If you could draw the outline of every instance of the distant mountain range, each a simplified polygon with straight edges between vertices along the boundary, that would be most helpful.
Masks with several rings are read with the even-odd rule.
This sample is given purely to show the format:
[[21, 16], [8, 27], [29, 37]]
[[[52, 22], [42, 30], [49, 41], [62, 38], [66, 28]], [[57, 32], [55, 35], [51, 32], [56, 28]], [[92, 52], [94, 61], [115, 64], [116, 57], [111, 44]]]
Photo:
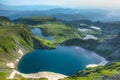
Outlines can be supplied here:
[[0, 9], [3, 10], [23, 10], [21, 11], [26, 10], [46, 10], [56, 8], [58, 8], [58, 6], [44, 5], [30, 5], [20, 6], [16, 6], [6, 5], [0, 4]]
[[4, 5], [0, 4], [0, 16], [4, 16], [8, 17], [12, 19], [16, 19], [21, 17], [36, 16], [51, 16], [61, 20], [67, 21], [78, 20], [85, 20], [100, 21], [120, 21], [120, 13], [119, 15], [120, 10], [109, 10], [93, 9], [74, 9], [66, 8], [62, 8], [58, 6], [40, 5], [42, 6], [33, 5], [29, 6], [31, 5], [27, 6], [12, 6]]

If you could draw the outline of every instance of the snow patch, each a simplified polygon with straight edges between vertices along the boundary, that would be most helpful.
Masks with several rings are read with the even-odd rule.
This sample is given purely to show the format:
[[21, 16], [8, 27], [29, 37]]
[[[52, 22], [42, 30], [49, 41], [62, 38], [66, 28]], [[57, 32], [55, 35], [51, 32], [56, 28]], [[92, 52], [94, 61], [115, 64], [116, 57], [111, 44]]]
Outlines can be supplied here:
[[11, 68], [15, 68], [15, 64], [11, 62], [9, 63], [8, 63], [5, 65]]
[[90, 28], [97, 30], [101, 30], [101, 28], [96, 26], [90, 26]]
[[78, 28], [78, 30], [82, 32], [91, 31], [90, 29], [82, 28]]
[[89, 26], [86, 24], [80, 24], [80, 26]]
[[87, 68], [92, 67], [90, 68], [101, 66], [103, 66], [109, 62], [104, 59], [103, 61], [102, 61], [98, 64], [90, 64], [85, 67]]
[[10, 76], [6, 78], [8, 79], [13, 79], [17, 72], [16, 70], [13, 70], [10, 75]]
[[86, 66], [86, 68], [90, 68], [97, 67], [99, 65], [95, 64], [90, 64]]
[[19, 62], [19, 59], [16, 59], [16, 62]]
[[84, 40], [92, 39], [97, 40], [98, 38], [93, 35], [88, 35], [90, 34], [86, 35], [83, 39]]
[[23, 53], [21, 49], [19, 49], [18, 52], [19, 53], [23, 56]]

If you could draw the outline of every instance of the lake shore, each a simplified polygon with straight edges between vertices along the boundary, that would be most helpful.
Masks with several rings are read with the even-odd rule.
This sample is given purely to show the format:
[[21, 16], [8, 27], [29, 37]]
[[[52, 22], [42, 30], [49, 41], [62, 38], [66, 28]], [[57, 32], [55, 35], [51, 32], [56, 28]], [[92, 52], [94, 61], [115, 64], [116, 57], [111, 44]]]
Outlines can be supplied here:
[[101, 62], [97, 64], [89, 64], [85, 67], [88, 68], [89, 68], [92, 67], [90, 68], [95, 67], [102, 66], [106, 65], [109, 61], [108, 61], [103, 57], [102, 57], [97, 54], [94, 55], [97, 56], [101, 58]]
[[[42, 72], [35, 73], [25, 74], [18, 71], [14, 69], [12, 69], [12, 71], [9, 77], [6, 78], [9, 79], [14, 79], [17, 73], [17, 75], [20, 75], [25, 78], [44, 78], [44, 77], [49, 79], [47, 80], [58, 80], [58, 79], [67, 77], [67, 76], [62, 74], [51, 72], [44, 71]], [[89, 64], [85, 67], [87, 68], [92, 67], [103, 66], [109, 62], [107, 61], [106, 60], [106, 59], [102, 57], [95, 53], [92, 54], [92, 55], [97, 58], [100, 58], [100, 63], [96, 64]], [[18, 63], [19, 61], [24, 54], [22, 50], [20, 48], [18, 51], [19, 55], [20, 54], [22, 55], [18, 58], [20, 59], [16, 59]], [[77, 46], [76, 49], [79, 49]]]
[[[47, 78], [49, 80], [58, 80], [58, 79], [67, 77], [67, 76], [62, 74], [51, 72], [46, 71], [35, 73], [25, 74], [18, 71], [13, 68], [11, 73], [10, 74], [7, 78], [8, 79], [14, 79], [16, 75], [20, 75], [25, 78]], [[19, 59], [16, 59], [16, 62], [20, 62], [19, 61], [24, 54], [24, 52], [20, 49], [19, 48], [18, 52], [21, 56], [20, 55]], [[10, 65], [10, 66], [11, 67], [13, 64]], [[15, 65], [15, 64], [14, 63], [14, 65]]]
[[[109, 61], [108, 61], [103, 57], [92, 51], [90, 51], [90, 53], [92, 52], [92, 54], [91, 54], [88, 55], [96, 58], [100, 60], [101, 61], [97, 64], [90, 64], [86, 65], [86, 68], [93, 67], [102, 66], [106, 65]], [[75, 47], [76, 50], [80, 50], [80, 48], [79, 47]], [[85, 53], [84, 52], [84, 54], [85, 54]], [[87, 55], [87, 54], [86, 53], [86, 55]]]
[[7, 78], [10, 79], [14, 79], [14, 78], [16, 74], [19, 75], [20, 75], [25, 78], [47, 78], [49, 80], [58, 80], [58, 79], [67, 77], [67, 76], [62, 74], [51, 72], [45, 72], [47, 71], [35, 73], [27, 74], [21, 73], [16, 70], [13, 70], [9, 77]]

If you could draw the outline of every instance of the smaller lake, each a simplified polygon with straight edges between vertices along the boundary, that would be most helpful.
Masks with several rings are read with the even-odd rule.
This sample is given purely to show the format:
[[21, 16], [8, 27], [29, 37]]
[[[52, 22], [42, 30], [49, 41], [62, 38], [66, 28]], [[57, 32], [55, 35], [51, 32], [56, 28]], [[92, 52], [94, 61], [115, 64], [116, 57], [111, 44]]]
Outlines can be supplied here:
[[41, 31], [40, 28], [32, 28], [31, 31], [34, 35], [39, 36], [45, 39], [50, 40], [54, 40], [54, 37], [47, 37], [43, 36]]
[[50, 50], [47, 49], [37, 50], [34, 51], [24, 55], [19, 62], [18, 66], [18, 70], [23, 73], [35, 73], [43, 71], [46, 71], [58, 73], [66, 75], [70, 75], [74, 74], [79, 71], [85, 69], [88, 64], [96, 64], [101, 62], [101, 57], [99, 56], [93, 52], [80, 47], [70, 46], [72, 47], [59, 46], [58, 48]]

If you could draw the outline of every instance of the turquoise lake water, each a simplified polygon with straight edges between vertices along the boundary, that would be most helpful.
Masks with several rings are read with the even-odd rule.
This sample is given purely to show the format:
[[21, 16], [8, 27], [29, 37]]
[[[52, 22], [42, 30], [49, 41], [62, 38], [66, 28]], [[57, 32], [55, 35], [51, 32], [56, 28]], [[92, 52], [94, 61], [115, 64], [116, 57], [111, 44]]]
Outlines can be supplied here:
[[[63, 46], [59, 46], [55, 49], [50, 50], [46, 49], [36, 50], [32, 52], [30, 52], [24, 55], [21, 59], [18, 64], [18, 70], [23, 73], [35, 73], [43, 71], [46, 71], [58, 73], [66, 75], [70, 75], [74, 74], [79, 71], [85, 69], [88, 64], [96, 64], [101, 62], [101, 57], [97, 55], [97, 54], [93, 52], [80, 47], [73, 46], [69, 47]], [[43, 36], [38, 28], [34, 28], [36, 29], [32, 29], [32, 31], [35, 35], [40, 36], [46, 38], [46, 37]], [[50, 38], [48, 37], [47, 37], [48, 40]]]
[[35, 28], [31, 29], [31, 31], [33, 34], [41, 37], [48, 40], [54, 40], [54, 37], [49, 37], [43, 36], [41, 30], [38, 28]]
[[44, 49], [46, 50], [36, 50], [27, 54], [23, 56], [18, 65], [18, 68], [20, 72], [25, 73], [34, 73], [42, 71], [47, 71], [59, 73], [66, 75], [71, 75], [81, 70], [85, 69], [86, 65], [91, 64], [95, 64], [101, 62], [100, 57], [96, 57], [96, 54], [95, 53], [84, 49], [79, 47], [73, 47], [75, 46], [71, 47], [60, 46], [56, 49], [50, 50]]

